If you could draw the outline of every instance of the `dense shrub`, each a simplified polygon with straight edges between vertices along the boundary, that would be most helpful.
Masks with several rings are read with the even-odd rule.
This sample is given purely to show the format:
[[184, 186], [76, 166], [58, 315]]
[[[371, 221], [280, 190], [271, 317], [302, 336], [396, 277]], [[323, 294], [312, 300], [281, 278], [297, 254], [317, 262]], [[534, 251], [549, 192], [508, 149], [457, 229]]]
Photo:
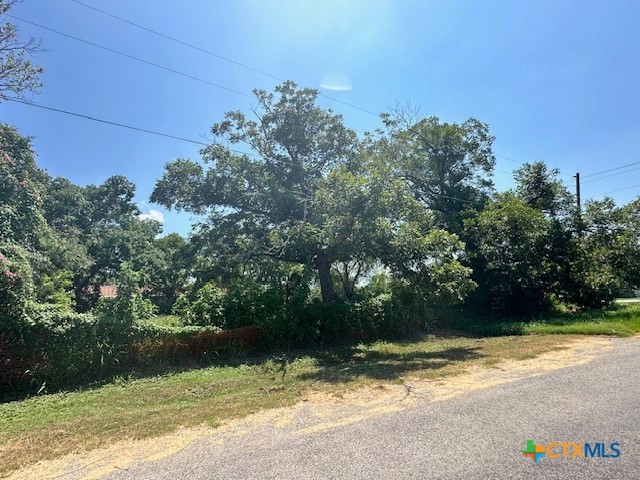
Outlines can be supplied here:
[[207, 284], [198, 290], [191, 301], [185, 296], [178, 301], [174, 310], [186, 324], [227, 328], [236, 328], [255, 324], [264, 332], [260, 344], [265, 350], [284, 349], [387, 338], [396, 338], [414, 333], [436, 319], [441, 305], [432, 305], [420, 287], [385, 277], [384, 281], [377, 282], [377, 288], [364, 291], [368, 295], [349, 302], [341, 300], [326, 302], [312, 296], [308, 285], [300, 283], [262, 286], [250, 283], [233, 283], [223, 290], [212, 283]]
[[103, 331], [96, 318], [90, 315], [73, 313], [65, 310], [58, 305], [31, 305], [20, 338], [12, 338], [9, 343], [4, 343], [3, 362], [1, 366], [0, 379], [3, 388], [9, 388], [16, 391], [30, 391], [37, 390], [44, 386], [61, 386], [77, 379], [91, 378], [114, 362], [115, 352], [107, 334]]
[[172, 362], [189, 360], [202, 361], [217, 357], [220, 353], [233, 353], [255, 348], [262, 336], [262, 331], [257, 327], [243, 327], [222, 332], [219, 328], [193, 327], [160, 327], [147, 325], [149, 326], [139, 326], [140, 330], [128, 349], [127, 362], [131, 365], [156, 365], [163, 362]]
[[212, 282], [208, 282], [196, 292], [192, 302], [186, 295], [179, 298], [176, 302], [173, 308], [173, 313], [179, 316], [185, 325], [215, 326], [221, 328], [226, 327], [226, 322], [223, 313], [223, 303], [224, 291]]
[[224, 351], [254, 348], [262, 335], [261, 330], [253, 326], [222, 332], [218, 328], [202, 327], [160, 327], [149, 323], [139, 322], [127, 327], [103, 317], [69, 312], [59, 305], [36, 305], [30, 309], [30, 320], [24, 332], [24, 341], [12, 341], [6, 336], [0, 336], [0, 398], [9, 398], [13, 395], [53, 390], [71, 385], [102, 378], [138, 366], [152, 366], [168, 362], [185, 361], [204, 361]]
[[424, 330], [429, 321], [435, 318], [419, 308], [420, 303], [404, 292], [382, 293], [381, 294], [351, 302], [340, 301], [324, 302], [317, 300], [309, 302], [299, 299], [292, 299], [278, 310], [274, 310], [270, 316], [264, 316], [256, 323], [264, 330], [264, 340], [263, 345], [267, 348], [280, 348], [313, 346], [397, 338]]
[[31, 268], [25, 250], [20, 247], [0, 242], [0, 330], [4, 335], [21, 336], [20, 331], [26, 319], [27, 308], [33, 295], [33, 285]]
[[117, 324], [124, 328], [132, 326], [135, 322], [147, 319], [153, 316], [155, 308], [153, 304], [150, 300], [143, 298], [142, 291], [139, 285], [141, 278], [141, 273], [134, 271], [130, 262], [124, 262], [121, 267], [116, 283], [117, 289], [117, 296], [114, 298], [101, 298], [97, 305], [96, 312], [97, 316], [112, 324]]

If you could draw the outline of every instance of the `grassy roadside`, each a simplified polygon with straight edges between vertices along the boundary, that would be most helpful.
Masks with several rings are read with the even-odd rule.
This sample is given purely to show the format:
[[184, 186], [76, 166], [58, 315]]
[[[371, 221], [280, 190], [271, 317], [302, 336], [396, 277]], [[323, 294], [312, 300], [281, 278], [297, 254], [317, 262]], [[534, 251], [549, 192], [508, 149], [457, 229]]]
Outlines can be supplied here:
[[119, 378], [107, 384], [84, 390], [45, 395], [17, 402], [0, 404], [0, 477], [23, 466], [69, 453], [87, 451], [125, 438], [147, 438], [171, 432], [180, 426], [215, 425], [233, 418], [239, 418], [264, 409], [287, 406], [302, 400], [311, 392], [339, 393], [351, 389], [388, 382], [401, 382], [407, 378], [434, 379], [458, 374], [475, 365], [491, 366], [503, 360], [523, 360], [558, 348], [574, 337], [552, 334], [614, 334], [624, 336], [640, 332], [640, 305], [625, 305], [613, 310], [558, 315], [543, 321], [528, 323], [506, 323], [495, 325], [467, 323], [461, 326], [466, 332], [481, 335], [518, 335], [475, 338], [460, 336], [426, 336], [409, 341], [376, 343], [318, 351], [303, 351], [292, 354], [284, 372], [280, 362], [267, 357], [222, 362], [214, 366], [141, 378]]
[[173, 431], [180, 426], [215, 425], [232, 418], [239, 418], [263, 409], [286, 406], [300, 401], [310, 392], [336, 393], [348, 389], [388, 382], [399, 382], [408, 377], [437, 378], [460, 373], [472, 365], [492, 365], [504, 359], [525, 359], [558, 348], [567, 337], [550, 336], [502, 337], [484, 339], [427, 337], [412, 341], [400, 342], [383, 342], [318, 352], [302, 352], [287, 365], [284, 377], [280, 364], [271, 359], [262, 359], [249, 363], [217, 366], [147, 378], [133, 379], [118, 379], [112, 383], [88, 390], [48, 395], [0, 405], [0, 475], [6, 475], [22, 466], [74, 452], [87, 451], [121, 439], [150, 437]]
[[508, 321], [497, 323], [460, 320], [456, 326], [459, 330], [475, 335], [482, 336], [548, 334], [603, 335], [629, 336], [640, 333], [640, 303], [636, 302], [618, 303], [614, 308], [607, 310], [593, 310], [575, 313], [569, 312], [556, 314], [529, 322], [513, 321]]

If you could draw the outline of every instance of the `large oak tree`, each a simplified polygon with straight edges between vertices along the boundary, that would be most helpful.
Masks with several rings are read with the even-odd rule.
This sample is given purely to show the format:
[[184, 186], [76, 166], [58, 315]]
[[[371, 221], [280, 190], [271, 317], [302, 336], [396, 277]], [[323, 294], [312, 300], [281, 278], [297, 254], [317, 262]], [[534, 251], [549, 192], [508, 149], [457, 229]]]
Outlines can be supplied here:
[[[317, 90], [299, 89], [292, 81], [276, 86], [274, 94], [256, 89], [257, 104], [250, 116], [238, 111], [227, 113], [224, 120], [213, 126], [214, 143], [202, 151], [203, 162], [179, 159], [166, 165], [166, 171], [155, 187], [151, 200], [164, 206], [207, 215], [195, 237], [215, 263], [269, 258], [278, 261], [305, 265], [316, 272], [323, 300], [328, 301], [337, 298], [331, 273], [332, 266], [379, 260], [393, 271], [407, 270], [424, 277], [426, 284], [443, 281], [431, 271], [445, 264], [456, 265], [461, 246], [457, 237], [444, 232], [438, 236], [427, 236], [433, 229], [433, 218], [424, 205], [414, 198], [403, 180], [393, 175], [392, 160], [376, 141], [361, 142], [355, 133], [344, 125], [341, 117], [316, 105]], [[432, 287], [429, 292], [439, 292], [438, 287]], [[424, 240], [413, 245], [415, 237]], [[444, 243], [444, 248], [433, 248]]]

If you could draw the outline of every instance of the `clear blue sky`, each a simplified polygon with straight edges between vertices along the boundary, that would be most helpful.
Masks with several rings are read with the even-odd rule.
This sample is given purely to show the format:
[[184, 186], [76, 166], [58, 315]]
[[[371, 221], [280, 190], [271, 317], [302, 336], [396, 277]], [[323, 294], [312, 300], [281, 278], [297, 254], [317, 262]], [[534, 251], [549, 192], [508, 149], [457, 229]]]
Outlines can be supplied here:
[[[435, 115], [448, 122], [462, 122], [472, 116], [488, 123], [496, 140], [497, 170], [495, 181], [499, 190], [512, 186], [510, 171], [520, 162], [542, 160], [561, 170], [569, 186], [576, 171], [584, 175], [640, 160], [640, 1], [381, 1], [185, 0], [180, 2], [165, 0], [81, 0], [86, 3], [281, 78], [293, 79], [303, 86], [351, 87], [344, 91], [321, 89], [328, 95], [378, 113], [405, 101], [421, 108], [424, 115]], [[201, 141], [226, 110], [250, 108], [253, 100], [116, 55], [15, 20], [23, 35], [39, 37], [47, 50], [35, 60], [45, 68], [42, 93], [32, 99], [37, 103]], [[7, 102], [0, 104], [1, 120], [17, 126], [23, 134], [33, 137], [39, 163], [53, 175], [64, 176], [81, 185], [102, 183], [109, 175], [123, 174], [136, 183], [142, 210], [159, 209], [165, 214], [165, 232], [189, 232], [189, 215], [170, 213], [146, 202], [166, 163], [178, 157], [199, 158], [199, 146], [134, 132]], [[68, 0], [26, 0], [11, 11], [14, 15], [248, 94], [254, 88], [271, 89], [277, 81], [145, 32]], [[629, 201], [640, 193], [640, 170], [627, 169], [624, 174], [582, 184], [584, 198], [634, 186], [611, 195], [619, 202]], [[346, 125], [359, 130], [371, 130], [380, 125], [377, 117], [322, 98], [320, 103], [344, 115]]]

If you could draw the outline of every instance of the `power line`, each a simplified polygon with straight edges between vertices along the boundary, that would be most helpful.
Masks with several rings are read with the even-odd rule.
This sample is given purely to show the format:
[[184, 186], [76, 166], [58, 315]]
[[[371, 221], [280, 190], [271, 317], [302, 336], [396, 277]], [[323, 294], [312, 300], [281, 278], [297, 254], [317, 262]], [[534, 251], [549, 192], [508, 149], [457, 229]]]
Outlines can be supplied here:
[[[111, 121], [102, 119], [88, 115], [57, 108], [43, 105], [12, 97], [4, 98], [9, 101], [51, 111], [81, 118], [92, 121], [135, 131], [173, 139], [203, 146], [210, 146], [215, 142], [207, 143], [152, 130]], [[246, 152], [222, 146], [228, 151], [239, 155], [243, 155], [255, 158], [261, 157], [254, 153]], [[285, 160], [277, 159], [282, 163], [292, 163]]]
[[601, 194], [599, 195], [601, 196], [608, 195], [613, 193], [617, 193], [619, 192], [628, 190], [640, 187], [640, 184], [636, 184], [638, 185], [635, 185], [612, 191]]
[[[149, 65], [221, 89], [234, 93], [241, 96], [251, 98], [251, 95], [209, 81], [129, 54], [80, 38], [10, 14], [4, 14], [14, 19], [68, 38]], [[154, 34], [236, 65], [278, 81], [284, 81], [283, 79], [245, 64], [223, 56], [168, 35], [162, 33], [82, 2], [78, 0], [72, 0], [73, 2], [118, 20]], [[122, 127], [183, 140], [192, 141], [169, 135], [98, 119], [88, 116], [27, 102], [20, 101], [20, 103], [51, 110]], [[327, 99], [372, 115], [379, 118], [379, 114], [365, 108], [335, 98], [318, 91], [318, 95]], [[501, 154], [494, 155], [520, 165], [526, 163]], [[247, 153], [229, 150], [238, 153], [246, 154]], [[195, 142], [204, 145], [208, 145], [201, 142]], [[566, 176], [570, 175], [560, 173], [560, 175]]]
[[180, 137], [165, 133], [142, 128], [116, 122], [106, 120], [87, 115], [56, 108], [34, 103], [28, 101], [10, 97], [5, 98], [11, 102], [20, 103], [26, 105], [43, 109], [77, 117], [92, 121], [128, 129], [141, 132], [174, 139], [204, 146], [209, 146], [210, 144], [182, 137]]
[[[31, 21], [20, 18], [10, 14], [5, 14], [14, 19], [37, 27], [54, 33], [89, 45], [101, 49], [114, 53], [139, 62], [159, 68], [196, 81], [231, 92], [238, 95], [249, 98], [254, 98], [250, 95], [209, 81], [159, 64], [154, 63], [138, 57], [89, 41], [36, 23]], [[328, 96], [318, 91], [319, 96], [320, 96], [353, 108], [378, 116], [373, 112], [349, 103]]]
[[602, 174], [606, 173], [623, 169], [627, 167], [636, 165], [640, 165], [640, 160], [639, 162], [635, 162], [617, 167], [601, 171], [587, 175], [586, 174], [583, 178], [598, 176]]
[[[286, 81], [284, 79], [243, 63], [221, 55], [193, 44], [184, 41], [169, 35], [160, 32], [101, 9], [87, 4], [78, 0], [71, 0], [75, 3], [120, 21], [153, 34], [190, 48], [209, 55], [259, 74], [274, 80], [281, 82]], [[379, 118], [379, 114], [370, 110], [325, 94], [322, 92], [318, 91], [318, 95], [332, 101], [369, 114]]]
[[108, 12], [82, 2], [78, 0], [71, 0], [75, 3], [128, 24], [153, 34], [164, 38], [217, 58], [224, 61], [228, 62], [270, 78], [281, 82], [285, 80], [261, 70], [242, 63], [208, 50], [157, 31]]
[[6, 97], [6, 99], [12, 102], [19, 103], [47, 110], [65, 114], [97, 122], [119, 127], [155, 135], [174, 139], [182, 141], [205, 146], [209, 146], [209, 144], [198, 141], [151, 130], [120, 123], [106, 120], [87, 115], [56, 108], [43, 105], [11, 97]]
[[597, 178], [593, 178], [583, 183], [589, 183], [605, 179], [611, 177], [624, 174], [635, 171], [639, 169], [640, 169], [640, 166], [628, 170], [614, 173], [601, 177]]
[[354, 109], [356, 109], [365, 113], [367, 113], [374, 116], [378, 118], [380, 117], [380, 115], [372, 111], [362, 107], [337, 99], [334, 97], [329, 96], [320, 91], [318, 91], [318, 95], [334, 102], [336, 102]]
[[511, 162], [521, 165], [526, 162], [519, 161], [507, 156], [501, 154], [497, 154], [496, 152], [495, 156], [499, 157]]
[[[519, 165], [525, 165], [523, 164], [528, 163], [530, 162], [526, 162], [520, 161], [508, 156], [496, 153], [494, 153], [495, 156], [506, 160]], [[563, 176], [569, 178], [573, 178], [573, 175], [567, 174], [560, 172], [557, 173], [561, 176]], [[503, 173], [505, 172], [500, 172]]]
[[[14, 19], [68, 38], [137, 61], [205, 84], [231, 92], [244, 97], [253, 98], [249, 94], [227, 87], [209, 81], [181, 71], [152, 62], [118, 50], [77, 37], [16, 16], [11, 14], [5, 15]], [[206, 52], [233, 63], [263, 74], [279, 81], [284, 81], [284, 80], [227, 58], [199, 48], [173, 38], [165, 36], [180, 43]], [[327, 99], [372, 115], [378, 117], [378, 114], [365, 108], [335, 98], [318, 91], [318, 95]], [[164, 35], [141, 26], [139, 27], [162, 36]], [[133, 23], [123, 19], [121, 20], [128, 23]], [[104, 12], [106, 14], [112, 16], [110, 13]], [[101, 10], [95, 9], [101, 12]], [[119, 19], [119, 17], [113, 16]]]
[[252, 98], [251, 95], [209, 81], [153, 62], [148, 61], [143, 59], [105, 46], [47, 27], [28, 20], [23, 19], [10, 14], [4, 14], [7, 16], [14, 19], [54, 33], [89, 45], [101, 49], [111, 52], [142, 63], [194, 80], [220, 89], [225, 90], [244, 97]]
[[[199, 141], [152, 130], [116, 122], [103, 119], [88, 115], [48, 106], [43, 105], [12, 97], [5, 97], [8, 101], [68, 115], [88, 120], [121, 128], [177, 140], [193, 144], [204, 146], [210, 146], [211, 144]], [[453, 196], [435, 193], [433, 193], [434, 196], [458, 201], [469, 204], [473, 202]], [[241, 155], [256, 157], [255, 154], [232, 149], [225, 147], [229, 151]], [[603, 195], [633, 188], [636, 186], [610, 192]], [[283, 163], [291, 163], [285, 161]]]

